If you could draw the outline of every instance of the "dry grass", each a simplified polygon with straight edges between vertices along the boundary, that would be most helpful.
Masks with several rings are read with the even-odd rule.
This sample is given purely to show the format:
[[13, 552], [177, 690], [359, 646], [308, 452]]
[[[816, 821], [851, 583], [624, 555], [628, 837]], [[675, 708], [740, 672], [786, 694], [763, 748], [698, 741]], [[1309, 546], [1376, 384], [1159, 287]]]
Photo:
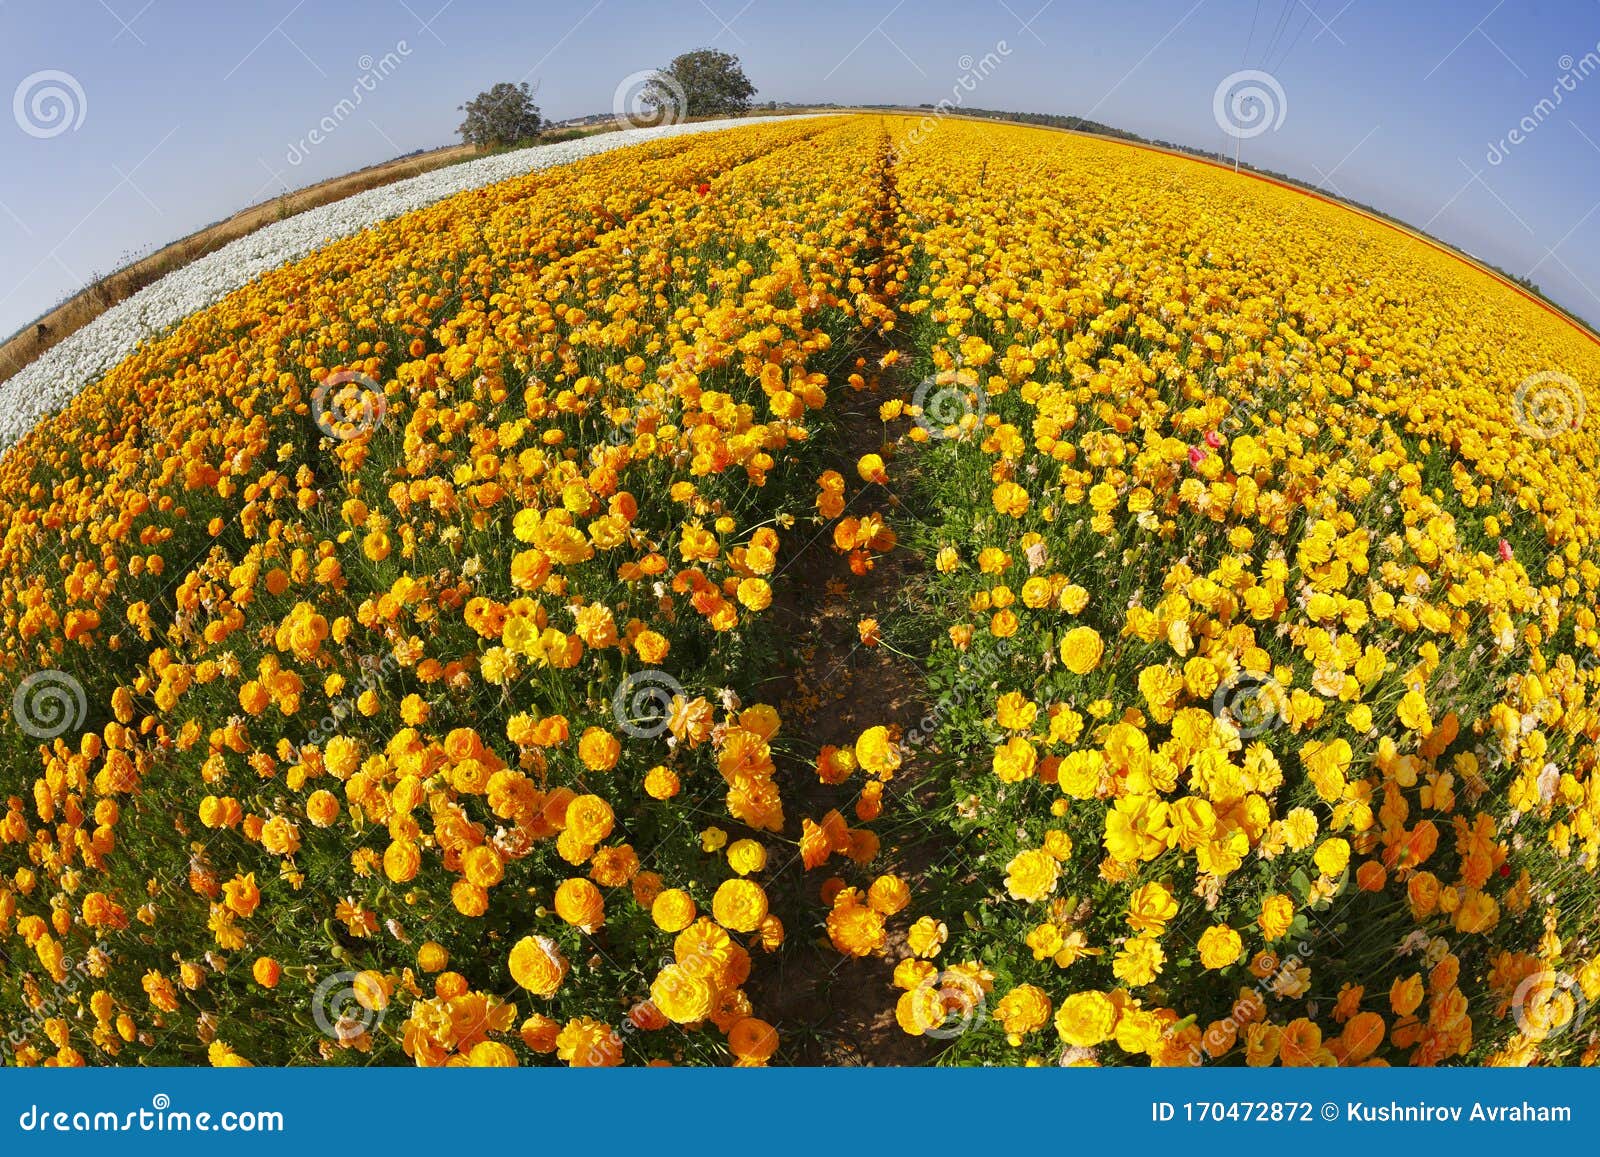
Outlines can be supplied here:
[[162, 277], [270, 223], [366, 191], [471, 158], [476, 152], [470, 147], [458, 144], [362, 169], [255, 205], [179, 240], [94, 283], [0, 345], [0, 379], [6, 379], [112, 307]]

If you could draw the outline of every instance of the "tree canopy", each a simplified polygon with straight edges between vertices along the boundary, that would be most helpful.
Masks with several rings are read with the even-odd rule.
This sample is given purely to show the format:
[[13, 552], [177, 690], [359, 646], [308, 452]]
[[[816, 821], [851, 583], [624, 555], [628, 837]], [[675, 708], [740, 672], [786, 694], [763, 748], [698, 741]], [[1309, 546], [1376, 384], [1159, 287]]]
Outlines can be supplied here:
[[716, 49], [702, 48], [679, 55], [653, 78], [645, 92], [645, 101], [666, 119], [680, 120], [686, 117], [740, 115], [750, 109], [751, 99], [757, 90], [745, 74], [737, 56]]
[[541, 124], [540, 112], [533, 100], [532, 90], [526, 81], [518, 85], [502, 81], [458, 108], [467, 115], [458, 129], [465, 143], [481, 149], [504, 146], [534, 139], [538, 136]]

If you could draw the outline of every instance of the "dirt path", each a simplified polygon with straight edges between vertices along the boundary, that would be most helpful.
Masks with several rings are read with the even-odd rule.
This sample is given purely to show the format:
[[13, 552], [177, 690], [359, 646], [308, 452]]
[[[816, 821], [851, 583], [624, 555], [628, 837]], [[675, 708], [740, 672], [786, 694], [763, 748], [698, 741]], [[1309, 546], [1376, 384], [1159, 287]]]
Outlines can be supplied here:
[[[836, 807], [853, 827], [858, 821], [853, 809], [863, 783], [860, 773], [841, 786], [822, 784], [815, 769], [815, 752], [827, 744], [849, 749], [861, 732], [878, 724], [909, 731], [925, 713], [922, 670], [886, 647], [863, 645], [857, 623], [870, 617], [888, 622], [922, 565], [913, 553], [900, 547], [881, 558], [866, 576], [852, 575], [845, 556], [831, 548], [831, 522], [797, 557], [777, 608], [784, 631], [798, 642], [780, 686], [780, 710], [787, 733], [804, 737], [798, 749], [780, 753], [778, 760], [788, 820], [785, 835], [798, 840], [802, 816], [816, 820]], [[780, 884], [783, 910], [804, 912], [805, 926], [791, 927], [792, 946], [779, 967], [763, 978], [754, 1005], [769, 1012], [784, 1034], [787, 1063], [809, 1065], [907, 1065], [927, 1062], [937, 1042], [907, 1036], [894, 1022], [893, 963], [904, 951], [852, 960], [838, 953], [820, 925], [827, 911], [818, 892], [838, 868], [836, 862], [805, 873], [797, 862]], [[883, 450], [877, 405], [888, 394], [869, 389], [852, 394], [840, 409], [839, 455], [830, 466], [854, 482], [859, 456]], [[910, 758], [885, 791], [883, 820], [893, 822], [898, 797], [915, 789], [927, 764]], [[886, 840], [868, 871], [912, 874], [905, 849]], [[874, 484], [857, 491], [845, 513], [860, 515], [871, 509], [889, 509], [891, 494]]]
[[[798, 841], [803, 817], [818, 822], [829, 809], [837, 809], [851, 826], [861, 823], [854, 809], [866, 781], [859, 771], [837, 786], [820, 781], [814, 760], [823, 746], [851, 749], [860, 733], [880, 724], [895, 734], [911, 732], [927, 713], [925, 672], [886, 638], [885, 646], [863, 641], [863, 621], [895, 622], [914, 595], [923, 560], [902, 545], [880, 556], [865, 574], [853, 573], [847, 555], [833, 548], [833, 519], [820, 527], [791, 561], [775, 607], [783, 633], [794, 642], [776, 689], [786, 733], [800, 740], [783, 746], [777, 757], [787, 816], [785, 836]], [[779, 908], [799, 922], [789, 928], [790, 946], [777, 967], [753, 983], [753, 1002], [781, 1028], [787, 1064], [841, 1066], [926, 1064], [944, 1047], [940, 1041], [907, 1035], [894, 1021], [893, 963], [904, 957], [904, 917], [889, 920], [889, 953], [850, 959], [833, 947], [826, 934], [821, 889], [830, 876], [847, 874], [857, 884], [888, 872], [914, 883], [932, 846], [926, 840], [895, 841], [905, 797], [930, 789], [928, 751], [911, 754], [885, 787], [881, 817], [865, 824], [883, 838], [878, 856], [862, 870], [837, 860], [806, 873], [797, 862], [774, 882]], [[893, 529], [907, 514], [899, 504], [893, 457], [879, 414], [880, 403], [912, 392], [897, 365], [881, 366], [898, 344], [899, 333], [873, 329], [862, 335], [848, 367], [865, 384], [832, 383], [830, 405], [838, 424], [832, 433], [833, 457], [825, 464], [845, 478], [847, 502], [841, 517], [882, 513]], [[881, 194], [873, 225], [879, 240], [893, 238], [899, 206], [886, 150], [880, 177]], [[862, 456], [874, 453], [889, 463], [889, 485], [863, 482], [856, 467]], [[869, 292], [892, 309], [884, 284], [897, 252], [882, 251]]]

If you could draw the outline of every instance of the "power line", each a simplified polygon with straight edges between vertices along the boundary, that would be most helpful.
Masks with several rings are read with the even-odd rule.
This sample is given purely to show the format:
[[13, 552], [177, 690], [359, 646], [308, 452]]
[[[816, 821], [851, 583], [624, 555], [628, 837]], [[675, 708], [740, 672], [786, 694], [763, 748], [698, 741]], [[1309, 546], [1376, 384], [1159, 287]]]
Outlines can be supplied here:
[[1271, 38], [1263, 54], [1262, 60], [1264, 65], [1278, 44], [1292, 14], [1296, 0], [1284, 0], [1284, 4], [1280, 12]]
[[1279, 59], [1276, 67], [1281, 68], [1286, 62], [1306, 29], [1313, 18], [1320, 19], [1311, 3], [1304, 3], [1307, 14], [1301, 23], [1298, 30]]
[[1256, 0], [1255, 9], [1241, 62], [1241, 68], [1247, 66], [1250, 47], [1253, 42], [1254, 33], [1260, 13], [1261, 0]]

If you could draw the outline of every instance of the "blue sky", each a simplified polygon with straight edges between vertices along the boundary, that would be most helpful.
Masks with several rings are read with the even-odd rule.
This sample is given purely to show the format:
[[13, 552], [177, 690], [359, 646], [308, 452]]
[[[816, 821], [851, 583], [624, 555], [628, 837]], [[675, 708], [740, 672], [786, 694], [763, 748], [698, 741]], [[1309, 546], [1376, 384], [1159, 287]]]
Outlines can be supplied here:
[[[1221, 150], [1235, 146], [1214, 115], [1213, 98], [1223, 78], [1246, 68], [1269, 72], [1283, 92], [1281, 124], [1237, 143], [1244, 158], [1382, 208], [1538, 284], [1589, 321], [1600, 323], [1600, 66], [1600, 30], [1600, 0], [1093, 0], [566, 0], [560, 3], [496, 0], [0, 0], [0, 99], [12, 95], [12, 117], [0, 116], [0, 336], [20, 327], [93, 278], [153, 248], [273, 194], [414, 150], [453, 142], [461, 103], [496, 80], [536, 80], [544, 115], [557, 119], [610, 109], [622, 78], [708, 44], [740, 55], [763, 100], [915, 103], [949, 97], [967, 62], [1006, 46], [1001, 64], [964, 100], [974, 106], [1083, 115], [1150, 136]], [[305, 138], [374, 69], [387, 72], [318, 145]], [[53, 88], [66, 98], [66, 120], [50, 118], [61, 106], [29, 99]], [[1534, 127], [1514, 143], [1507, 135], [1526, 119]]]

